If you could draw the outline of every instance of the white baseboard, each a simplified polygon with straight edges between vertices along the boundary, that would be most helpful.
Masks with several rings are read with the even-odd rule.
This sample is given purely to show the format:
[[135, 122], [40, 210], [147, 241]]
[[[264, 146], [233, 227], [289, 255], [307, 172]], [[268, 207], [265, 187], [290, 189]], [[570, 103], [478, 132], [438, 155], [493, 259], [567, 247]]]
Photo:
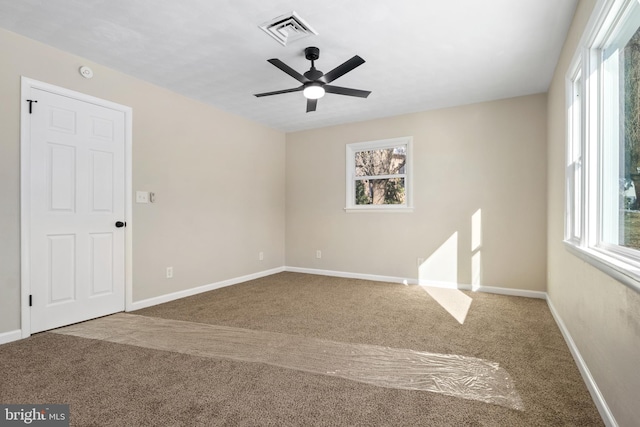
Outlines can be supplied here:
[[487, 286], [477, 286], [448, 282], [439, 282], [388, 276], [375, 275], [337, 271], [294, 267], [286, 266], [285, 271], [336, 277], [351, 278], [396, 283], [401, 283], [407, 285], [416, 285], [463, 290], [484, 292], [504, 295], [543, 299], [546, 299], [546, 292], [515, 289]]
[[485, 286], [480, 286], [476, 289], [472, 289], [475, 291], [498, 294], [503, 295], [524, 297], [531, 298], [541, 299], [546, 300], [547, 296], [546, 292], [527, 290], [516, 289], [510, 288], [497, 287]]
[[490, 286], [478, 285], [463, 284], [447, 282], [440, 282], [422, 280], [418, 281], [421, 286], [426, 286], [442, 288], [465, 290], [469, 291], [478, 292], [490, 293], [503, 295], [523, 297], [532, 298], [543, 299], [547, 298], [546, 292], [517, 289]]
[[307, 274], [311, 274], [335, 277], [350, 278], [375, 281], [398, 283], [407, 285], [412, 284], [417, 284], [417, 279], [412, 279], [397, 277], [366, 274], [326, 270], [306, 268], [292, 267], [286, 266], [288, 267], [284, 267], [286, 272], [294, 272]]
[[22, 339], [22, 331], [20, 330], [12, 330], [14, 331], [3, 332], [5, 333], [0, 333], [0, 345], [15, 341]]
[[285, 271], [284, 266], [255, 273], [214, 283], [205, 285], [155, 297], [133, 302], [126, 311], [133, 311], [164, 303], [217, 289], [264, 277]]
[[618, 425], [604, 398], [597, 385], [569, 332], [559, 314], [556, 310], [551, 300], [547, 296], [547, 303], [554, 319], [560, 330], [567, 344], [585, 383], [600, 414], [607, 426], [612, 427], [617, 427]]
[[[317, 269], [293, 267], [286, 266], [260, 272], [202, 286], [155, 297], [134, 302], [125, 311], [133, 311], [164, 303], [221, 288], [279, 273], [284, 271], [338, 277], [405, 284], [406, 285], [418, 285], [418, 279], [357, 273]], [[428, 286], [450, 288], [515, 296], [545, 299], [547, 294], [543, 292], [484, 286], [475, 287], [471, 285], [440, 282], [420, 281], [419, 285]]]

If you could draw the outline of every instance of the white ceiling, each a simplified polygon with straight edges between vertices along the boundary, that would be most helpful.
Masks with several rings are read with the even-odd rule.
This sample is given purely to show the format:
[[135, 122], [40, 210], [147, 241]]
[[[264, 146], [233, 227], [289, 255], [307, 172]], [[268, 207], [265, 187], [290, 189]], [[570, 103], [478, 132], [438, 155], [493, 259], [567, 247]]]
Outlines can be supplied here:
[[[269, 126], [287, 132], [542, 92], [547, 90], [578, 0], [296, 0], [0, 0], [0, 26], [12, 31]], [[298, 87], [298, 82], [266, 61], [276, 57], [301, 73], [310, 68], [303, 51], [306, 46], [319, 46], [321, 55], [315, 66], [325, 73], [357, 54], [367, 62], [332, 84], [373, 91], [367, 99], [328, 94], [318, 101], [317, 112], [305, 113], [306, 101], [300, 92], [260, 98], [253, 97], [254, 93]], [[294, 10], [320, 34], [283, 46], [257, 28], [260, 24]]]

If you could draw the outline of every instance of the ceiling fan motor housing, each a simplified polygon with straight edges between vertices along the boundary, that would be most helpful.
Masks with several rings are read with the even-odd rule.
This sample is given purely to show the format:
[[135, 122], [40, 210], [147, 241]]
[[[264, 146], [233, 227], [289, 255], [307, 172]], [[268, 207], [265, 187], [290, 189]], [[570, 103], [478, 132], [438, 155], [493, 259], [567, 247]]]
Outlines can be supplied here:
[[305, 48], [305, 57], [307, 60], [314, 61], [319, 59], [319, 48], [315, 47], [309, 47]]
[[305, 77], [313, 82], [316, 82], [323, 83], [325, 82], [319, 80], [322, 76], [323, 78], [323, 73], [313, 67], [312, 69], [304, 73], [304, 77]]

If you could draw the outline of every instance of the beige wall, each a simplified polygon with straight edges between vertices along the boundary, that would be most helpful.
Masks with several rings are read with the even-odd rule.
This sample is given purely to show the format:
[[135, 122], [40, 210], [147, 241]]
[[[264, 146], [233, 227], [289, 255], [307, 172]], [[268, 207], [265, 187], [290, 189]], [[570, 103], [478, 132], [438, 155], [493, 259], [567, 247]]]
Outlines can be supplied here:
[[[284, 265], [285, 141], [284, 134], [219, 110], [12, 33], [0, 29], [0, 51], [3, 57], [0, 72], [0, 333], [20, 328], [19, 151], [20, 75], [130, 106], [133, 110], [133, 190], [155, 191], [157, 204], [134, 204], [133, 239], [133, 295], [135, 301], [212, 283], [278, 267]], [[90, 80], [83, 79], [77, 71], [80, 65], [92, 66], [95, 76]], [[174, 279], [165, 279], [166, 266], [174, 266]], [[265, 251], [265, 261], [258, 261], [258, 251]]]
[[565, 130], [565, 93], [564, 78], [582, 33], [595, 4], [595, 0], [581, 0], [579, 5], [548, 95], [548, 165], [549, 170], [548, 187], [548, 293], [551, 301], [566, 325], [615, 418], [620, 426], [637, 426], [640, 419], [640, 406], [637, 401], [640, 387], [640, 294], [618, 282], [569, 253], [563, 245]]
[[[441, 272], [421, 271], [421, 279], [472, 284], [471, 249], [472, 216], [480, 209], [482, 221], [481, 285], [541, 291], [546, 288], [546, 95], [535, 95], [287, 134], [286, 266], [418, 279], [417, 258], [437, 259]], [[413, 213], [345, 213], [345, 144], [390, 138], [413, 135], [414, 151], [415, 208]], [[322, 250], [322, 259], [316, 259], [316, 250]]]

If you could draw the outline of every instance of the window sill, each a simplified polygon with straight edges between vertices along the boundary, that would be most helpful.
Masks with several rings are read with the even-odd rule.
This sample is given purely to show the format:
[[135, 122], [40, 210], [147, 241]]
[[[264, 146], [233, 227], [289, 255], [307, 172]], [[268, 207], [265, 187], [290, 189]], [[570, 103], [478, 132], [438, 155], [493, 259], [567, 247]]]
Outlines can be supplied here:
[[346, 213], [412, 213], [414, 208], [410, 207], [397, 207], [381, 206], [375, 207], [364, 206], [360, 207], [348, 207], [344, 208]]
[[603, 251], [592, 248], [586, 248], [578, 246], [570, 242], [564, 241], [565, 247], [573, 254], [584, 261], [632, 289], [640, 293], [640, 268], [623, 260], [621, 258], [612, 256]]

